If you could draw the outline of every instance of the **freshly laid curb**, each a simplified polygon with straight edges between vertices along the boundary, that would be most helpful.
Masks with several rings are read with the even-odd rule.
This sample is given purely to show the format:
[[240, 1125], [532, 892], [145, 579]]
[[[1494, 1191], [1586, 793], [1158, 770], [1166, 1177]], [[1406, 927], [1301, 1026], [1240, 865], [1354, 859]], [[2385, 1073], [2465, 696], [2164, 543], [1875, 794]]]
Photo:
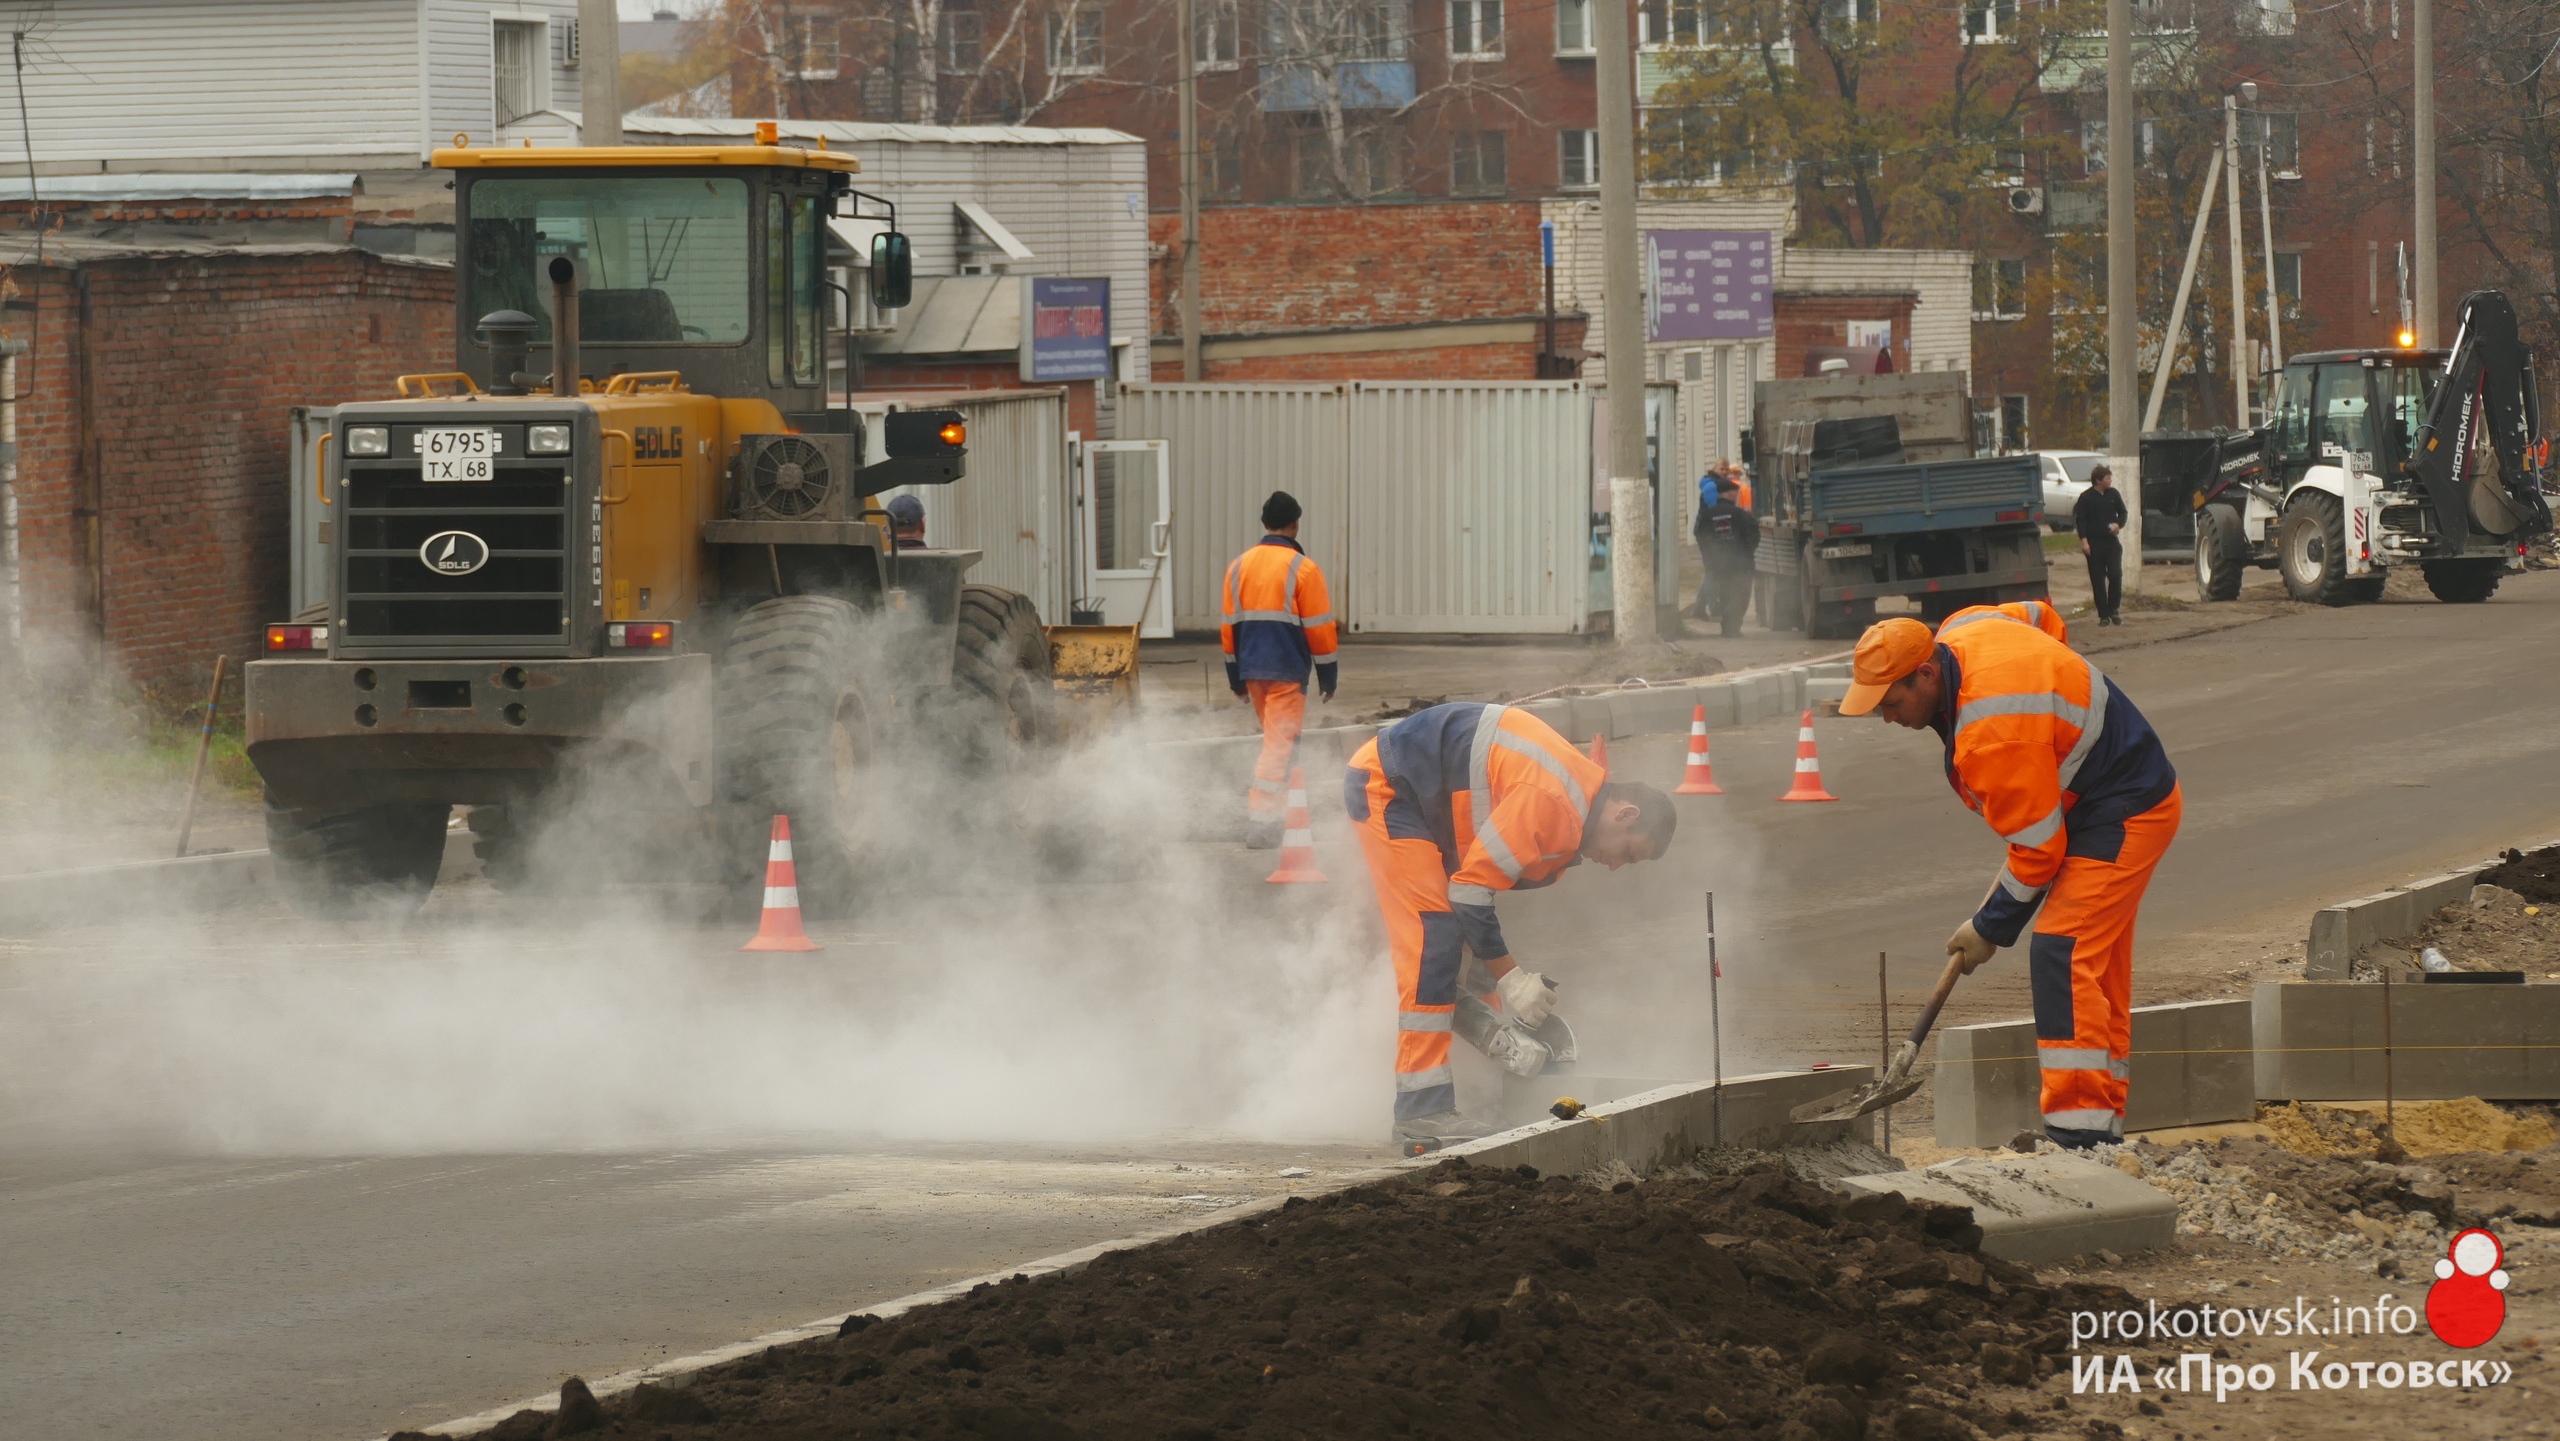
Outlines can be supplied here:
[[[962, 1297], [981, 1285], [1081, 1270], [1099, 1256], [1278, 1211], [1297, 1198], [1328, 1194], [1430, 1168], [1455, 1156], [1479, 1166], [1532, 1165], [1547, 1173], [1578, 1174], [1619, 1160], [1642, 1172], [1685, 1161], [1712, 1144], [1717, 1087], [1710, 1081], [1664, 1087], [1626, 1100], [1594, 1106], [1573, 1121], [1552, 1120], [1328, 1182], [1308, 1190], [1264, 1198], [1179, 1222], [1137, 1236], [1100, 1242], [863, 1307], [852, 1312], [883, 1319]], [[1789, 1108], [1871, 1080], [1872, 1067], [1843, 1067], [1736, 1077], [1723, 1083], [1723, 1144], [1774, 1147], [1790, 1140], [1874, 1139], [1872, 1118], [1818, 1128], [1793, 1128], [1786, 1119]], [[694, 1372], [778, 1346], [835, 1335], [848, 1313], [837, 1313], [808, 1323], [589, 1381], [590, 1390], [601, 1399], [645, 1383], [683, 1384]], [[522, 1410], [553, 1411], [559, 1403], [556, 1390], [515, 1403], [422, 1428], [427, 1434], [452, 1435], [486, 1430]]]
[[218, 908], [263, 899], [270, 888], [269, 852], [259, 849], [164, 860], [0, 876], [0, 933], [17, 933], [107, 918]]
[[[2251, 1000], [2233, 999], [2136, 1007], [2131, 1014], [2131, 1074], [2128, 1087], [2127, 1129], [2135, 1131], [2253, 1119], [2256, 1099]], [[2021, 1130], [2041, 1131], [2040, 1074], [2032, 1019], [1949, 1027], [1939, 1031], [1936, 1060], [1934, 1140], [1944, 1147], [1999, 1148]]]
[[[2384, 939], [2414, 935], [2435, 911], [2465, 899], [2483, 874], [2503, 863], [2496, 857], [2466, 867], [2322, 909], [2311, 920], [2304, 974], [2306, 980], [2350, 980], [2354, 958], [2367, 946]], [[2554, 843], [2542, 842], [2522, 847], [2528, 853]]]
[[1920, 1170], [1841, 1178], [1837, 1188], [1872, 1193], [1898, 1193], [1907, 1198], [1972, 1208], [1984, 1253], [2026, 1265], [2062, 1260], [2104, 1249], [2128, 1252], [2174, 1244], [2177, 1218], [2176, 1202], [2141, 1179], [2085, 1156], [2051, 1152], [2031, 1156], [1963, 1158]]
[[[2261, 1100], [2368, 1100], [2389, 1095], [2399, 1100], [2457, 1099], [2474, 1096], [2492, 1100], [2560, 1100], [2560, 985], [2445, 986], [2273, 981], [2256, 987], [2253, 1005], [2256, 1095]], [[2388, 1063], [2384, 1011], [2389, 1006]]]

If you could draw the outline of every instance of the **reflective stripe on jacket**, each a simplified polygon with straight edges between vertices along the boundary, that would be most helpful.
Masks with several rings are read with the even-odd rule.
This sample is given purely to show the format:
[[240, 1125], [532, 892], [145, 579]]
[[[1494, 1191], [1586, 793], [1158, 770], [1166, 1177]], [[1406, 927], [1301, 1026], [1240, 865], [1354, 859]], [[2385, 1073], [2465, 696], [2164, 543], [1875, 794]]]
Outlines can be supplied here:
[[2034, 601], [1960, 611], [1940, 626], [1937, 650], [1946, 701], [1932, 724], [1946, 742], [1946, 770], [1953, 789], [2009, 844], [2006, 862], [1973, 921], [1980, 934], [1997, 945], [2014, 945], [2078, 838], [2103, 846], [2107, 830], [2161, 802], [2177, 779], [2156, 734], [2130, 700], [2092, 664], [2060, 642], [2064, 622], [2049, 604]]
[[1449, 895], [1463, 937], [1477, 956], [1488, 959], [1508, 954], [1493, 908], [1494, 892], [1544, 887], [1575, 862], [1592, 805], [1607, 773], [1546, 724], [1524, 711], [1486, 703], [1454, 703], [1431, 707], [1400, 721], [1377, 736], [1378, 765], [1395, 789], [1388, 817], [1389, 833], [1423, 835], [1437, 843], [1450, 878]]
[[1268, 535], [1231, 562], [1223, 583], [1222, 649], [1240, 681], [1267, 680], [1304, 684], [1315, 659], [1329, 659], [1337, 649], [1337, 630], [1321, 568], [1286, 537]]

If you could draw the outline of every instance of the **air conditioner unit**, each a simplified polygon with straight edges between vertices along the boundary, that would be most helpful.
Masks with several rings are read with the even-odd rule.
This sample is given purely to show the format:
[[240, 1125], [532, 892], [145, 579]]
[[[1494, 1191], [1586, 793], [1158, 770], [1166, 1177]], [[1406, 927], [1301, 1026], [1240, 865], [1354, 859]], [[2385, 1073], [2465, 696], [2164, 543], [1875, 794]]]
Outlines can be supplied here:
[[581, 40], [578, 20], [573, 18], [561, 22], [561, 66], [567, 69], [579, 69], [581, 57]]
[[731, 515], [740, 520], [781, 521], [838, 521], [851, 519], [851, 493], [855, 472], [854, 436], [822, 434], [751, 434], [742, 436], [732, 470]]
[[2008, 207], [2013, 214], [2024, 216], [2042, 214], [2045, 208], [2045, 193], [2042, 187], [2017, 186], [2011, 188], [2007, 194]]

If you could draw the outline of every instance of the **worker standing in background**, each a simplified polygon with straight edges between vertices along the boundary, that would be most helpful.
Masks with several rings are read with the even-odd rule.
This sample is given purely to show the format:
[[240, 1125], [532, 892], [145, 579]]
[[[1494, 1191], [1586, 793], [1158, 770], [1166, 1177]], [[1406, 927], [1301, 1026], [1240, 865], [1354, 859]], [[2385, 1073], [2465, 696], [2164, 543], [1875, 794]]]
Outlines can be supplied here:
[[1702, 494], [1703, 505], [1693, 525], [1693, 536], [1706, 571], [1691, 615], [1706, 620], [1709, 591], [1714, 593], [1714, 614], [1725, 637], [1738, 636], [1752, 595], [1754, 558], [1759, 534], [1756, 517], [1736, 503], [1734, 480], [1711, 477], [1712, 495]]
[[2124, 496], [2113, 487], [2110, 467], [2102, 463], [2092, 468], [2089, 487], [2074, 501], [2073, 522], [2089, 570], [2094, 606], [2102, 626], [2120, 625], [2122, 547], [2121, 530], [2128, 518]]
[[1662, 856], [1674, 835], [1677, 819], [1668, 794], [1647, 785], [1608, 781], [1606, 771], [1534, 715], [1494, 703], [1449, 703], [1428, 708], [1395, 723], [1361, 747], [1350, 760], [1344, 783], [1346, 811], [1359, 833], [1387, 932], [1400, 1000], [1394, 1131], [1398, 1143], [1462, 1140], [1488, 1131], [1458, 1112], [1450, 1052], [1454, 1033], [1513, 1073], [1531, 1077], [1544, 1071], [1552, 1051], [1537, 1033], [1554, 1013], [1555, 984], [1512, 957], [1493, 908], [1495, 892], [1542, 887], [1585, 858], [1613, 869]]
[[1869, 627], [1856, 645], [1843, 716], [1876, 713], [1900, 726], [1935, 729], [1944, 743], [1946, 773], [1959, 798], [2007, 842], [2006, 861], [1975, 915], [1959, 926], [1945, 947], [1967, 975], [2034, 922], [2028, 957], [2046, 1136], [2069, 1148], [2122, 1141], [2129, 1066], [2131, 961], [2136, 913], [2155, 868], [2178, 831], [2183, 803], [2177, 777], [2156, 734], [2131, 700], [2088, 660], [2063, 644], [2065, 625], [2050, 604], [2032, 601], [1958, 611], [1933, 634], [1918, 620], [1894, 617]]
[[1265, 535], [1229, 565], [1223, 585], [1222, 651], [1231, 692], [1250, 701], [1262, 726], [1263, 743], [1247, 795], [1246, 845], [1259, 850], [1277, 847], [1281, 841], [1286, 784], [1304, 721], [1307, 682], [1311, 665], [1324, 700], [1330, 702], [1338, 685], [1337, 630], [1323, 573], [1297, 543], [1302, 508], [1288, 492], [1274, 491], [1260, 511]]
[[893, 545], [899, 551], [925, 547], [925, 513], [921, 501], [913, 495], [898, 495], [888, 500], [883, 508], [890, 522]]

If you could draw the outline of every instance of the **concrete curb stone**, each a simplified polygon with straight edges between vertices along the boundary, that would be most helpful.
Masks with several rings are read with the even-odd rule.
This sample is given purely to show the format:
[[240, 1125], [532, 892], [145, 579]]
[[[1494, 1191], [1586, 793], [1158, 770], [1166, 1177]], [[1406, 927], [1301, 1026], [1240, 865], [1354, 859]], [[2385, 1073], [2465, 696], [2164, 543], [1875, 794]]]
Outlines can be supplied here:
[[1969, 1207], [1983, 1233], [1982, 1252], [2028, 1265], [2068, 1259], [2103, 1248], [2127, 1252], [2172, 1245], [2176, 1237], [2176, 1201], [2142, 1180], [2088, 1157], [2051, 1152], [2030, 1156], [1963, 1158], [1916, 1171], [1847, 1177], [1836, 1183], [1840, 1189], [1876, 1193], [1895, 1192], [1912, 1199]]

